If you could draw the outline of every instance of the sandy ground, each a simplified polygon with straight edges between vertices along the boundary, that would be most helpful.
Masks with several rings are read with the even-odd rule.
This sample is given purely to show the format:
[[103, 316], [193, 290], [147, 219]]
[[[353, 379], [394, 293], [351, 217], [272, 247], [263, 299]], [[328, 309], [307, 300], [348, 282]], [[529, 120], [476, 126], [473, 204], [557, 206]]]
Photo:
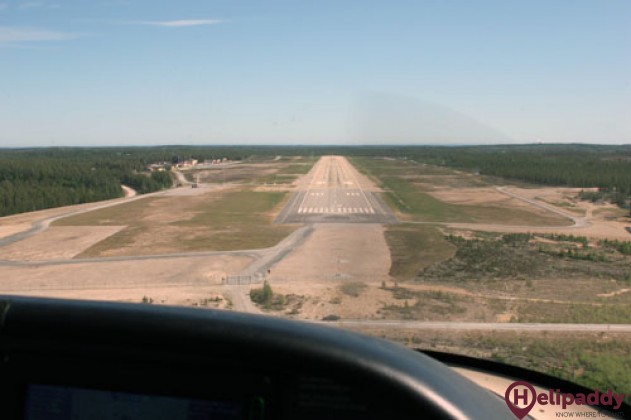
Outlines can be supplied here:
[[543, 227], [539, 228], [535, 227], [519, 226], [507, 226], [484, 224], [475, 224], [459, 223], [449, 224], [449, 226], [458, 229], [466, 229], [478, 231], [510, 233], [548, 233], [563, 234], [579, 236], [584, 236], [595, 239], [606, 239], [626, 241], [631, 240], [631, 235], [625, 230], [624, 226], [631, 226], [631, 223], [614, 222], [592, 219], [589, 226], [579, 227], [559, 227], [547, 228]]
[[391, 263], [389, 249], [385, 240], [383, 226], [375, 224], [358, 224], [314, 224], [315, 229], [309, 238], [280, 262], [271, 268], [273, 277], [277, 283], [292, 283], [310, 281], [317, 281], [364, 280], [369, 279], [374, 282], [389, 280], [388, 272]]
[[[527, 198], [554, 205], [559, 210], [575, 216], [581, 219], [581, 224], [577, 226], [542, 228], [507, 226], [502, 226], [491, 224], [456, 223], [448, 225], [453, 228], [500, 232], [536, 232], [580, 235], [598, 239], [604, 239], [631, 240], [631, 235], [624, 228], [631, 225], [631, 220], [627, 218], [613, 217], [619, 210], [616, 206], [609, 204], [595, 204], [590, 202], [577, 200], [576, 196], [581, 189], [573, 188], [524, 188], [510, 187], [505, 190]], [[455, 204], [466, 205], [484, 205], [489, 204], [494, 206], [520, 208], [541, 213], [547, 212], [535, 207], [500, 192], [492, 187], [476, 188], [448, 188], [430, 192], [430, 194], [443, 201]], [[565, 202], [565, 206], [558, 205]]]
[[218, 286], [176, 286], [161, 286], [122, 288], [105, 290], [101, 289], [79, 290], [57, 290], [41, 291], [19, 292], [20, 296], [27, 296], [85, 300], [112, 301], [118, 302], [162, 304], [173, 306], [190, 306], [220, 309], [231, 309], [231, 297], [224, 287]]
[[[440, 200], [451, 204], [462, 205], [472, 205], [485, 207], [496, 207], [510, 209], [517, 209], [524, 210], [536, 215], [545, 216], [553, 216], [552, 212], [532, 205], [503, 193], [492, 187], [483, 187], [479, 188], [449, 188], [427, 192], [431, 195]], [[562, 224], [562, 220], [559, 220], [558, 224]], [[568, 210], [560, 208], [563, 212]]]
[[[238, 183], [248, 182], [256, 178], [274, 174], [281, 168], [287, 164], [278, 162], [270, 163], [258, 162], [256, 163], [234, 163], [230, 165], [225, 165], [217, 166], [212, 169], [202, 170], [196, 170], [192, 172], [186, 171], [190, 174], [197, 180], [204, 183], [216, 183], [218, 184], [227, 182]], [[184, 172], [175, 172], [179, 182], [184, 185], [192, 183], [185, 177]]]
[[[96, 203], [88, 203], [42, 210], [8, 216], [0, 217], [0, 226], [6, 226], [29, 225], [37, 221], [47, 218], [56, 216], [73, 211], [78, 210], [86, 209], [106, 202], [98, 202]], [[119, 198], [114, 200], [120, 200]]]
[[550, 187], [544, 188], [526, 188], [510, 187], [510, 190], [527, 197], [541, 199], [553, 202], [555, 201], [570, 200], [574, 201], [578, 193], [582, 190], [596, 192], [596, 188], [589, 189], [573, 188]]
[[137, 191], [133, 189], [130, 187], [123, 185], [121, 185], [121, 187], [124, 193], [125, 198], [135, 197], [137, 195]]
[[233, 184], [204, 184], [200, 183], [197, 188], [193, 188], [189, 186], [173, 189], [167, 191], [162, 194], [162, 196], [169, 197], [192, 196], [196, 196], [206, 194], [220, 190], [236, 186]]
[[20, 232], [28, 230], [31, 226], [31, 223], [19, 223], [21, 224], [0, 225], [0, 238], [6, 237], [14, 234]]
[[[79, 298], [83, 296], [96, 296], [100, 299], [111, 300], [119, 299], [127, 293], [124, 289], [144, 289], [146, 293], [156, 288], [168, 286], [215, 286], [220, 287], [223, 277], [240, 272], [252, 259], [248, 257], [236, 256], [205, 256], [199, 257], [164, 258], [156, 259], [94, 262], [73, 262], [64, 264], [15, 266], [0, 266], [0, 292], [13, 292], [24, 295], [25, 290], [42, 290], [33, 294]], [[171, 292], [177, 293], [178, 287], [172, 287]]]
[[63, 259], [71, 259], [89, 247], [122, 230], [126, 226], [73, 226], [71, 227], [51, 227], [39, 234], [4, 247], [0, 247], [0, 259], [11, 260], [40, 260]]
[[446, 188], [429, 192], [429, 194], [442, 201], [453, 204], [464, 205], [488, 205], [500, 207], [516, 207], [532, 209], [532, 206], [501, 193], [493, 187], [485, 187], [481, 188]]
[[[388, 273], [391, 262], [389, 250], [384, 235], [384, 226], [375, 224], [361, 224], [316, 224], [313, 232], [305, 242], [281, 261], [271, 268], [270, 283], [275, 293], [300, 295], [303, 302], [296, 317], [303, 319], [320, 319], [328, 315], [336, 315], [345, 318], [372, 318], [379, 317], [377, 311], [385, 304], [393, 301], [392, 293], [379, 289], [382, 281], [392, 282]], [[362, 282], [368, 287], [356, 297], [350, 296], [341, 292], [340, 285], [350, 282]], [[286, 312], [291, 311], [290, 305]]]
[[[342, 282], [334, 281], [316, 283], [276, 284], [272, 278], [271, 283], [274, 292], [286, 295], [294, 294], [300, 296], [302, 303], [298, 308], [298, 312], [292, 315], [296, 319], [320, 320], [329, 315], [334, 315], [344, 319], [380, 319], [383, 317], [378, 312], [384, 305], [401, 303], [392, 297], [392, 293], [381, 289], [374, 283], [367, 284], [367, 288], [356, 297], [345, 294], [339, 289]], [[293, 305], [288, 305], [283, 314], [292, 314]]]

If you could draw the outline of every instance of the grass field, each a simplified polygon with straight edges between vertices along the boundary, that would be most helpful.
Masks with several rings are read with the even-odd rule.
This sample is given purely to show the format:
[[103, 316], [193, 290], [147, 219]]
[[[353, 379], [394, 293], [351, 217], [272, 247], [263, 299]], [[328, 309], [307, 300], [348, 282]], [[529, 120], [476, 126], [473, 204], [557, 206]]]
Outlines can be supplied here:
[[245, 188], [224, 190], [192, 196], [150, 198], [78, 215], [60, 220], [55, 224], [68, 226], [77, 225], [124, 225], [126, 228], [85, 250], [79, 257], [111, 256], [116, 255], [142, 255], [190, 251], [254, 249], [273, 246], [294, 230], [294, 226], [272, 225], [273, 217], [287, 198], [287, 192], [260, 192]]
[[445, 239], [443, 234], [433, 227], [423, 225], [399, 224], [388, 226], [385, 235], [391, 255], [392, 262], [389, 274], [393, 277], [402, 280], [406, 280], [417, 276], [422, 269], [451, 257], [455, 251], [456, 247]]
[[353, 158], [352, 162], [360, 171], [374, 178], [384, 192], [383, 197], [387, 204], [398, 213], [400, 218], [411, 221], [468, 223], [483, 223], [513, 225], [551, 226], [572, 224], [569, 220], [553, 214], [540, 214], [520, 208], [501, 207], [492, 205], [461, 205], [448, 203], [437, 199], [428, 193], [430, 184], [440, 183], [446, 188], [463, 188], [489, 186], [479, 177], [445, 168], [438, 168], [427, 165], [414, 164], [408, 161], [360, 158]]
[[278, 174], [282, 174], [301, 175], [308, 173], [309, 171], [317, 160], [318, 159], [307, 159], [299, 163], [292, 163], [289, 165], [282, 168], [278, 171]]
[[631, 322], [631, 298], [620, 299], [616, 302], [603, 302], [602, 298], [598, 305], [584, 305], [575, 303], [565, 304], [553, 304], [534, 302], [527, 302], [521, 303], [516, 306], [517, 315], [516, 320], [519, 322], [536, 322], [575, 323], [627, 323]]
[[228, 192], [222, 195], [219, 200], [212, 201], [206, 205], [197, 207], [195, 216], [187, 220], [172, 223], [173, 225], [198, 229], [203, 228], [209, 232], [210, 236], [206, 239], [200, 238], [199, 246], [207, 249], [228, 250], [251, 249], [268, 247], [274, 245], [291, 232], [294, 228], [276, 225], [272, 224], [274, 210], [280, 209], [288, 194], [284, 192], [257, 192], [249, 190], [239, 190]]
[[612, 207], [611, 208], [599, 209], [595, 210], [593, 213], [600, 216], [612, 218], [614, 219], [627, 216], [630, 214], [629, 210], [620, 208], [616, 208]]
[[139, 200], [102, 209], [88, 212], [73, 216], [64, 218], [54, 222], [52, 226], [83, 226], [106, 225], [127, 225], [131, 224], [137, 219], [142, 218], [151, 212], [153, 206], [165, 202], [166, 198], [147, 197]]
[[297, 157], [288, 161], [288, 163], [280, 165], [277, 163], [277, 169], [273, 172], [257, 178], [252, 182], [263, 184], [290, 184], [301, 176], [309, 172], [317, 160], [317, 158]]
[[297, 175], [285, 174], [271, 174], [262, 176], [255, 179], [255, 183], [261, 184], [288, 185], [295, 181], [298, 177]]

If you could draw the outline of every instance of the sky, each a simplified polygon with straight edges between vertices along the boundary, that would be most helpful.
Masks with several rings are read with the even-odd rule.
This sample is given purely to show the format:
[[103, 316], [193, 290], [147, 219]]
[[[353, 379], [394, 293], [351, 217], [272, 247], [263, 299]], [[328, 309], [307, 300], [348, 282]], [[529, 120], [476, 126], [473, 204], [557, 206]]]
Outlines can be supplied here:
[[409, 1], [335, 0], [268, 1], [210, 0], [165, 2], [122, 0], [0, 0], [0, 147], [186, 144], [471, 144], [562, 142], [631, 144], [631, 0], [413, 0]]

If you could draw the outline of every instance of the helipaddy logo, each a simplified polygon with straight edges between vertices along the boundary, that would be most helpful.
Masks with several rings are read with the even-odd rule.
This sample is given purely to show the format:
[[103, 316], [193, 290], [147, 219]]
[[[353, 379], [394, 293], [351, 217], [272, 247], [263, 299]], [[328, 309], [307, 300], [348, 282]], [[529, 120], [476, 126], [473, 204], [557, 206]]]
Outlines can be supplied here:
[[615, 393], [611, 390], [604, 392], [596, 390], [588, 394], [580, 393], [573, 394], [569, 393], [562, 393], [559, 389], [538, 393], [530, 383], [523, 381], [516, 381], [509, 385], [505, 393], [505, 400], [508, 407], [518, 419], [522, 419], [528, 414], [535, 404], [544, 405], [555, 405], [565, 410], [569, 405], [610, 406], [615, 410], [619, 409], [623, 402], [625, 394], [621, 394]]

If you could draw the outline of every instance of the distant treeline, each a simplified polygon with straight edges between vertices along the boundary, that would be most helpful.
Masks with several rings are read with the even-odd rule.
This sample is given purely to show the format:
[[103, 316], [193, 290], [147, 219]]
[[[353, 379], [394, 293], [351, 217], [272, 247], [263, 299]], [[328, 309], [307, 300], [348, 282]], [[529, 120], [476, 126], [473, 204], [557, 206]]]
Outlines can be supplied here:
[[103, 151], [84, 149], [55, 149], [9, 150], [0, 150], [0, 216], [49, 208], [122, 197], [121, 183], [127, 185], [142, 193], [154, 191], [170, 186], [172, 182], [168, 173], [159, 173], [145, 174], [141, 173], [144, 166], [141, 159], [137, 159], [110, 151]]
[[460, 146], [454, 147], [423, 146], [175, 146], [139, 147], [0, 149], [0, 216], [52, 207], [96, 201], [123, 196], [120, 185], [125, 184], [142, 194], [169, 187], [173, 181], [167, 172], [145, 172], [145, 165], [157, 162], [177, 163], [192, 158], [200, 161], [227, 157], [230, 161], [278, 156], [317, 156], [330, 154], [364, 156], [389, 156], [472, 171], [482, 174], [542, 184], [588, 188], [599, 187], [601, 192], [585, 194], [588, 199], [607, 199], [622, 205], [631, 197], [631, 146], [571, 145]]
[[583, 198], [593, 200], [604, 199], [625, 207], [631, 197], [631, 146], [562, 145], [531, 145], [529, 146], [500, 146], [447, 148], [427, 150], [413, 157], [426, 162], [471, 171], [475, 171], [481, 174], [545, 185], [587, 188], [598, 188], [599, 192], [585, 192]]
[[[226, 158], [236, 160], [255, 155], [265, 155], [276, 156], [278, 152], [267, 147], [197, 146], [161, 146], [153, 147], [51, 148], [13, 149], [0, 149], [0, 216], [49, 208], [121, 197], [123, 193], [121, 184], [127, 185], [142, 194], [170, 187], [172, 183], [171, 175], [167, 172], [146, 172], [145, 167], [149, 164], [159, 162], [174, 164], [191, 158], [199, 160]], [[288, 151], [282, 147], [284, 154], [295, 154]]]

